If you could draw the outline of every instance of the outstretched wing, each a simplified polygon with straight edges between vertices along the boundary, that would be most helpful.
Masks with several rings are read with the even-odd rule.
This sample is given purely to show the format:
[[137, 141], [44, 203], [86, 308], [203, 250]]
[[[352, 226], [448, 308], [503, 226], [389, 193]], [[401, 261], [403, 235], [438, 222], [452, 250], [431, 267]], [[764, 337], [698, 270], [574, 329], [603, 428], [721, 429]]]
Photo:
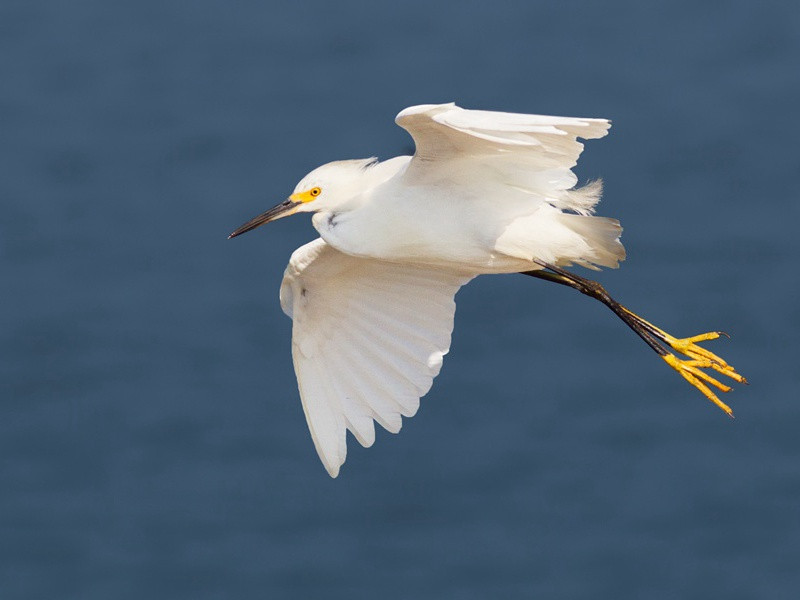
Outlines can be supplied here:
[[329, 474], [335, 478], [346, 457], [346, 429], [350, 430], [364, 447], [371, 446], [375, 438], [373, 419], [393, 434], [401, 429], [401, 416], [412, 417], [419, 407], [419, 399], [428, 392], [449, 348], [455, 309], [454, 294], [474, 276], [439, 269], [379, 261], [346, 255], [318, 239], [294, 251], [285, 273], [280, 293], [282, 309], [293, 319], [292, 354], [305, 415], [317, 451]]
[[416, 145], [416, 151], [404, 176], [410, 181], [427, 181], [439, 179], [444, 173], [477, 171], [482, 174], [489, 172], [504, 179], [507, 184], [553, 200], [561, 208], [590, 211], [600, 194], [592, 190], [585, 199], [565, 192], [575, 186], [577, 179], [571, 171], [583, 149], [583, 145], [576, 138], [591, 139], [605, 137], [611, 123], [604, 119], [560, 117], [462, 109], [453, 103], [437, 105], [423, 105], [406, 108], [397, 115], [396, 123], [410, 133]]
[[447, 160], [469, 156], [503, 153], [506, 157], [510, 153], [525, 155], [533, 167], [544, 168], [563, 167], [570, 168], [575, 165], [584, 146], [576, 138], [591, 139], [605, 136], [610, 126], [609, 120], [601, 119], [561, 117], [462, 109], [453, 103], [437, 105], [422, 105], [406, 108], [397, 115], [396, 123], [410, 133], [416, 144], [415, 167], [426, 162]]

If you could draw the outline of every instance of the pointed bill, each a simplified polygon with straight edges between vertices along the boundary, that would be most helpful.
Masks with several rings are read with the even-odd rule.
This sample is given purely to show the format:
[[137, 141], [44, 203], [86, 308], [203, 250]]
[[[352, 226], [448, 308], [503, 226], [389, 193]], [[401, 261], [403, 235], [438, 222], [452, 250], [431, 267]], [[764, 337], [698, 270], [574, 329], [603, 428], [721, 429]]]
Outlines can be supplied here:
[[288, 216], [296, 212], [297, 208], [303, 202], [294, 200], [291, 197], [265, 212], [255, 217], [244, 224], [231, 233], [228, 237], [229, 240], [269, 222]]

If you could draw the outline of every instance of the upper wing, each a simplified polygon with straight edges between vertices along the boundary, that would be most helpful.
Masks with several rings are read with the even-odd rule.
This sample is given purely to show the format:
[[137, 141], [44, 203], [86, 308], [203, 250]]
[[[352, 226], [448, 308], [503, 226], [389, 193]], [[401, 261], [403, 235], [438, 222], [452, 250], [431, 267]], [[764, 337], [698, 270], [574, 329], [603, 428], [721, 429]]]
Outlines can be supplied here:
[[474, 276], [419, 266], [385, 262], [345, 255], [318, 239], [294, 251], [286, 271], [280, 292], [282, 309], [293, 319], [292, 353], [303, 407], [316, 450], [329, 474], [335, 478], [346, 457], [346, 429], [350, 430], [364, 447], [371, 446], [375, 437], [373, 419], [394, 434], [401, 429], [401, 416], [412, 417], [419, 407], [419, 399], [428, 392], [449, 348], [455, 309], [454, 294]]
[[416, 145], [416, 151], [407, 172], [410, 176], [423, 177], [431, 171], [443, 166], [442, 162], [481, 157], [482, 161], [490, 160], [492, 156], [502, 155], [502, 160], [528, 170], [552, 170], [563, 174], [566, 170], [570, 184], [559, 189], [566, 189], [575, 185], [574, 176], [569, 171], [576, 163], [584, 146], [576, 138], [592, 139], [605, 136], [610, 126], [609, 120], [600, 119], [560, 117], [462, 109], [454, 103], [437, 105], [423, 105], [406, 108], [397, 115], [396, 123], [410, 133]]

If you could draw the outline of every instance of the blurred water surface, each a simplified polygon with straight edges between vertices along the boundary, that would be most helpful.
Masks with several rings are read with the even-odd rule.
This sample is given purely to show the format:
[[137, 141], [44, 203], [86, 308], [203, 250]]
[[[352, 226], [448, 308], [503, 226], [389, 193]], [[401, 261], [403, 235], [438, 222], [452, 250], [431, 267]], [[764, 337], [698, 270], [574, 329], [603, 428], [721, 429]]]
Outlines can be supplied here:
[[[797, 265], [800, 9], [787, 2], [635, 2], [287, 3], [151, 0], [128, 3], [5, 0], [0, 6], [0, 270], [2, 277], [0, 324], [0, 597], [5, 598], [795, 598], [800, 585], [800, 457], [797, 360], [800, 313]], [[666, 368], [602, 306], [566, 289], [515, 276], [480, 278], [461, 292], [452, 352], [417, 417], [397, 437], [381, 432], [370, 451], [353, 442], [340, 479], [330, 480], [316, 457], [301, 410], [289, 354], [290, 324], [276, 301], [280, 279], [291, 250], [315, 236], [308, 219], [296, 216], [228, 243], [231, 228], [282, 199], [304, 173], [328, 159], [405, 154], [412, 144], [391, 118], [407, 104], [452, 101], [474, 108], [612, 118], [612, 136], [588, 144], [578, 174], [607, 181], [601, 213], [622, 219], [629, 258], [621, 270], [597, 275], [621, 301], [678, 334], [725, 328], [734, 338], [714, 345], [753, 382], [728, 396], [738, 417], [732, 422]]]

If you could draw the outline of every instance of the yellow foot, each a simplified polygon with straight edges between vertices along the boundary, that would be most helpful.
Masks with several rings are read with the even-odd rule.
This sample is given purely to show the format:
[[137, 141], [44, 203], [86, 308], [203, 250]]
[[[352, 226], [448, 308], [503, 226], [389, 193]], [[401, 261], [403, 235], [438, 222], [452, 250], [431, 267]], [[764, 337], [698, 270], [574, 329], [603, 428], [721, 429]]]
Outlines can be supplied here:
[[691, 384], [701, 391], [705, 397], [715, 404], [732, 418], [734, 417], [732, 409], [718, 398], [704, 382], [707, 382], [724, 392], [731, 391], [732, 388], [721, 383], [700, 369], [709, 367], [713, 368], [713, 364], [709, 361], [685, 360], [679, 359], [673, 354], [669, 353], [661, 357], [666, 361], [669, 365], [685, 378]]
[[732, 388], [722, 383], [701, 369], [710, 369], [728, 377], [740, 383], [747, 384], [747, 380], [742, 376], [730, 365], [715, 354], [697, 345], [698, 342], [716, 339], [723, 335], [728, 336], [723, 332], [710, 332], [686, 338], [675, 338], [627, 309], [623, 309], [651, 334], [670, 348], [688, 357], [688, 359], [680, 359], [673, 354], [668, 352], [662, 356], [665, 362], [701, 392], [708, 399], [730, 416], [734, 416], [730, 407], [719, 399], [706, 383], [723, 392], [729, 392]]

